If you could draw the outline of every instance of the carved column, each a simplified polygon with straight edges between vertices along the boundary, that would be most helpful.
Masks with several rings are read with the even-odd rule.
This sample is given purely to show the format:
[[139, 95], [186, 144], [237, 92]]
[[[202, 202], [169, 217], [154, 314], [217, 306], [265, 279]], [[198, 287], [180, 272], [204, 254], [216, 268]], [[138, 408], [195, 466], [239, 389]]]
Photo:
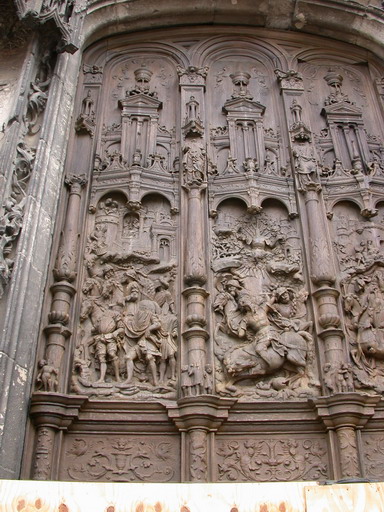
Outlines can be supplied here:
[[201, 483], [215, 480], [214, 441], [214, 434], [228, 417], [230, 408], [236, 403], [236, 400], [230, 399], [225, 399], [207, 395], [203, 398], [197, 397], [187, 397], [179, 400], [177, 406], [170, 406], [168, 410], [168, 415], [175, 423], [177, 427], [183, 434], [184, 440], [185, 456], [182, 462], [182, 481], [199, 482]]
[[[339, 294], [338, 290], [333, 286], [336, 280], [336, 274], [332, 256], [332, 250], [325, 223], [325, 214], [318, 170], [318, 161], [315, 149], [312, 145], [312, 136], [307, 119], [301, 118], [302, 106], [305, 102], [303, 80], [300, 74], [293, 70], [285, 72], [277, 70], [275, 72], [279, 81], [290, 132], [291, 151], [293, 156], [295, 180], [297, 188], [303, 198], [306, 221], [306, 229], [309, 241], [308, 248], [310, 263], [310, 278], [316, 289], [313, 294], [317, 302], [318, 314], [318, 335], [324, 342], [324, 354], [326, 364], [332, 365], [332, 372], [337, 372], [345, 360], [345, 351], [343, 345], [343, 332], [340, 328], [341, 321], [337, 302]], [[299, 118], [292, 116], [299, 107], [300, 113]]]
[[57, 460], [55, 460], [55, 443], [57, 431], [66, 430], [71, 423], [78, 415], [80, 408], [87, 399], [83, 397], [73, 397], [69, 400], [68, 396], [56, 394], [54, 400], [52, 400], [52, 395], [44, 393], [40, 393], [33, 395], [31, 400], [30, 415], [36, 427], [36, 441], [33, 455], [32, 472], [32, 478], [35, 480], [53, 480], [57, 478]]
[[[69, 315], [72, 298], [77, 291], [73, 283], [76, 277], [76, 273], [79, 227], [79, 219], [81, 203], [81, 192], [86, 182], [85, 176], [70, 175], [66, 177], [65, 183], [69, 188], [69, 196], [65, 222], [54, 271], [55, 283], [51, 286], [52, 300], [49, 316], [49, 325], [44, 329], [47, 335], [46, 352], [45, 360], [40, 362], [40, 384], [44, 391], [58, 391], [62, 358], [65, 351], [66, 341], [71, 333], [67, 326], [69, 321]], [[44, 373], [46, 378], [42, 378]]]
[[206, 317], [207, 313], [206, 301], [208, 294], [204, 287], [207, 279], [205, 216], [207, 168], [207, 158], [204, 137], [204, 127], [199, 113], [204, 111], [204, 97], [206, 69], [198, 69], [191, 66], [187, 69], [178, 68], [180, 80], [183, 127], [182, 129], [184, 138], [182, 163], [183, 167], [183, 185], [186, 195], [186, 232], [184, 280], [187, 287], [183, 292], [186, 302], [186, 311], [185, 322], [187, 329], [182, 333], [187, 346], [187, 356], [183, 358], [187, 364], [191, 378], [191, 392], [197, 395], [203, 392], [202, 378], [206, 359], [206, 343], [209, 336], [205, 327], [207, 323]]
[[[380, 396], [365, 395], [354, 393], [339, 393], [330, 397], [322, 397], [313, 401], [318, 413], [331, 435], [331, 444], [336, 445], [337, 459], [339, 461], [333, 460], [334, 472], [334, 479], [347, 478], [356, 478], [361, 477], [362, 456], [359, 452], [357, 438], [357, 432], [362, 429], [374, 414], [376, 405], [380, 402]], [[332, 434], [336, 433], [336, 439]]]

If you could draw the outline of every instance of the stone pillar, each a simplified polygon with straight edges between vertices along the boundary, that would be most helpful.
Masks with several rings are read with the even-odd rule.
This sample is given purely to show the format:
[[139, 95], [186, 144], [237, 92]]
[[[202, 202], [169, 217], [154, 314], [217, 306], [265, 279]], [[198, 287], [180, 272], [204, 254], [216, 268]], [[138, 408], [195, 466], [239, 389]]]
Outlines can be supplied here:
[[[72, 175], [66, 178], [65, 182], [70, 189], [64, 227], [54, 271], [55, 282], [51, 287], [53, 297], [49, 317], [49, 324], [45, 329], [47, 336], [45, 360], [40, 363], [41, 371], [46, 371], [47, 378], [41, 382], [44, 391], [58, 391], [62, 358], [65, 351], [66, 341], [72, 332], [67, 328], [72, 298], [77, 291], [73, 284], [76, 277], [79, 227], [79, 221], [81, 202], [81, 191], [86, 183], [85, 177]], [[47, 377], [51, 371], [51, 378]]]
[[[24, 210], [23, 227], [20, 233], [12, 278], [2, 305], [0, 350], [2, 355], [0, 359], [0, 379], [2, 392], [0, 399], [0, 478], [18, 478], [19, 474], [23, 445], [20, 441], [24, 436], [32, 380], [33, 368], [31, 364], [36, 356], [43, 298], [51, 249], [52, 235], [54, 228], [66, 154], [72, 116], [73, 100], [76, 90], [81, 57], [81, 52], [71, 55], [63, 53], [59, 55], [49, 88], [49, 94], [41, 127], [36, 145], [34, 168], [29, 185]], [[30, 80], [30, 61], [26, 61], [26, 80], [24, 84]], [[16, 110], [19, 120], [23, 117], [21, 109], [21, 96]]]
[[230, 408], [237, 402], [233, 399], [225, 399], [207, 395], [203, 397], [186, 397], [179, 400], [177, 404], [169, 406], [168, 411], [169, 418], [173, 420], [178, 428], [184, 435], [186, 452], [182, 462], [183, 466], [182, 470], [183, 480], [190, 482], [198, 482], [202, 483], [206, 482], [213, 481], [215, 477], [215, 465], [213, 445], [213, 438], [214, 434], [228, 417]]
[[[332, 461], [334, 474], [333, 479], [356, 478], [362, 477], [362, 454], [358, 452], [357, 431], [362, 429], [375, 412], [375, 408], [380, 401], [380, 396], [352, 393], [339, 393], [329, 397], [321, 397], [312, 402], [329, 433], [335, 432], [336, 436], [330, 435], [330, 441], [332, 445], [335, 440], [336, 455]], [[330, 453], [334, 453], [331, 448]]]
[[33, 395], [31, 400], [30, 415], [36, 427], [36, 438], [34, 452], [32, 456], [32, 478], [35, 480], [57, 480], [58, 460], [55, 460], [55, 448], [56, 436], [59, 431], [66, 430], [77, 416], [81, 407], [88, 398], [80, 397], [68, 396], [56, 394], [54, 402], [50, 393], [38, 393]]
[[187, 69], [178, 68], [181, 92], [181, 118], [184, 119], [182, 152], [183, 186], [185, 193], [186, 224], [183, 226], [186, 232], [184, 262], [184, 280], [186, 287], [183, 292], [185, 299], [185, 329], [183, 333], [183, 337], [186, 343], [186, 352], [182, 357], [187, 366], [191, 379], [190, 392], [195, 395], [201, 394], [203, 390], [203, 374], [206, 361], [206, 344], [209, 337], [206, 327], [207, 323], [207, 309], [206, 302], [208, 294], [204, 287], [207, 280], [206, 243], [207, 238], [205, 213], [206, 207], [207, 168], [208, 164], [206, 151], [203, 122], [200, 116], [204, 111], [204, 99], [206, 68], [199, 69], [192, 66]]
[[[305, 237], [308, 241], [307, 248], [309, 255], [310, 278], [315, 289], [313, 295], [317, 303], [317, 333], [324, 343], [324, 354], [325, 364], [330, 365], [332, 376], [337, 374], [341, 366], [346, 360], [343, 332], [340, 328], [341, 320], [338, 305], [339, 292], [334, 286], [336, 279], [336, 274], [332, 254], [332, 248], [325, 223], [326, 211], [324, 207], [318, 167], [318, 160], [315, 148], [312, 144], [312, 135], [308, 120], [305, 116], [305, 107], [304, 85], [302, 77], [296, 70], [285, 71], [275, 70], [280, 86], [287, 120], [287, 124], [290, 128], [290, 144], [296, 187], [301, 198], [304, 221], [303, 226]], [[300, 115], [295, 117], [295, 112], [300, 109]]]

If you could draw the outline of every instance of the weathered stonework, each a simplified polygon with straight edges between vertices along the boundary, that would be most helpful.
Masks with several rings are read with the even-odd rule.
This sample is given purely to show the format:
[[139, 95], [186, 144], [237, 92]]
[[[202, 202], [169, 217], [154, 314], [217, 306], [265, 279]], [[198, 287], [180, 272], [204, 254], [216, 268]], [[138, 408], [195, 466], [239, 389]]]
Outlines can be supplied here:
[[[7, 68], [0, 103], [4, 129], [0, 142], [4, 165], [1, 176], [0, 301], [2, 335], [0, 348], [1, 404], [1, 477], [128, 482], [278, 481], [381, 477], [376, 461], [383, 425], [381, 398], [384, 391], [384, 276], [384, 161], [382, 44], [377, 31], [384, 19], [381, 3], [335, 2], [325, 9], [317, 0], [265, 10], [256, 2], [209, 5], [192, 2], [182, 13], [172, 0], [154, 16], [150, 0], [116, 4], [114, 10], [91, 2], [18, 2], [15, 7], [27, 41], [17, 49], [19, 72], [14, 107], [7, 104], [16, 75]], [[187, 29], [167, 26], [175, 23], [189, 25]]]

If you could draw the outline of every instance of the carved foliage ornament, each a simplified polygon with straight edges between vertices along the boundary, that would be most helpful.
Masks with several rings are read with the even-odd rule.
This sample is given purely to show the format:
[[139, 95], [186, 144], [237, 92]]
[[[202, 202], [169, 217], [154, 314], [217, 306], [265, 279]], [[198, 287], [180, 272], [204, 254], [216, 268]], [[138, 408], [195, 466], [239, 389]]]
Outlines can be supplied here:
[[68, 479], [78, 481], [90, 480], [95, 481], [135, 482], [170, 482], [178, 478], [175, 470], [178, 461], [177, 452], [177, 445], [167, 441], [160, 441], [153, 439], [145, 440], [111, 436], [108, 440], [95, 437], [88, 439], [79, 437], [68, 441], [68, 447], [65, 453], [66, 467], [65, 472], [62, 477]]
[[218, 448], [217, 453], [219, 460], [218, 465], [219, 481], [256, 481], [260, 482], [267, 481], [321, 480], [327, 478], [328, 470], [326, 451], [326, 443], [321, 439], [266, 440], [253, 439], [234, 441], [218, 441]]

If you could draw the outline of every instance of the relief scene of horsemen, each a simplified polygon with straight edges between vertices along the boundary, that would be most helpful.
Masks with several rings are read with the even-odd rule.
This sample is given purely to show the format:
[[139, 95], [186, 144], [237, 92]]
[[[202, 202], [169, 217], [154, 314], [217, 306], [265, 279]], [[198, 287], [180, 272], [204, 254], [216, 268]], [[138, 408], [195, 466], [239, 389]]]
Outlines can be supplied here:
[[283, 206], [276, 202], [268, 204], [261, 214], [253, 215], [247, 213], [241, 202], [230, 200], [223, 203], [219, 210], [213, 226], [213, 268], [215, 272], [216, 290], [213, 306], [215, 313], [215, 352], [219, 367], [218, 392], [222, 395], [233, 395], [249, 399], [307, 397], [315, 394], [319, 386], [314, 367], [314, 346], [311, 321], [307, 309], [307, 293], [302, 272], [302, 257], [294, 221], [289, 219]]

